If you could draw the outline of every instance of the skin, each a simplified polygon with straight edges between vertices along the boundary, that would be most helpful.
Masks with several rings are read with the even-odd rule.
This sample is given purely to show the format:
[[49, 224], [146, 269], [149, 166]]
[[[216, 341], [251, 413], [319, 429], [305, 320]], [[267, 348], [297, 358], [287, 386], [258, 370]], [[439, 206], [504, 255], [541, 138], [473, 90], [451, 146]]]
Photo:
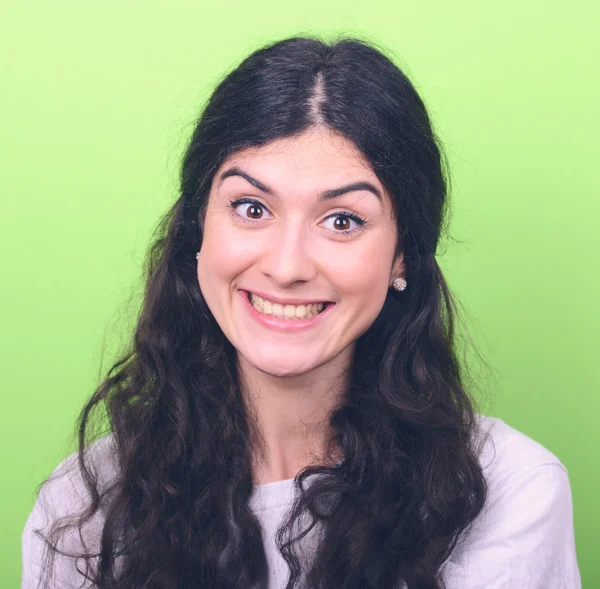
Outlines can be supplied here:
[[[219, 326], [236, 349], [245, 401], [256, 422], [253, 453], [255, 485], [292, 478], [308, 464], [326, 459], [330, 434], [327, 416], [343, 399], [356, 341], [378, 316], [393, 278], [404, 276], [403, 256], [393, 260], [397, 234], [390, 198], [368, 163], [350, 141], [319, 126], [294, 138], [279, 139], [264, 147], [244, 149], [227, 159], [215, 174], [211, 186], [197, 271], [200, 289]], [[335, 307], [316, 326], [301, 332], [277, 332], [258, 323], [244, 307], [241, 290], [257, 291], [283, 298], [335, 302]], [[368, 182], [378, 189], [382, 200], [368, 190], [353, 191], [319, 203], [319, 193], [358, 182]], [[272, 191], [269, 195], [239, 175], [220, 180], [221, 173], [235, 166]], [[335, 215], [347, 211], [367, 220], [362, 229], [354, 221]], [[239, 204], [232, 208], [229, 201], [243, 197], [254, 198], [261, 205]], [[346, 229], [358, 229], [349, 235], [340, 233]]]

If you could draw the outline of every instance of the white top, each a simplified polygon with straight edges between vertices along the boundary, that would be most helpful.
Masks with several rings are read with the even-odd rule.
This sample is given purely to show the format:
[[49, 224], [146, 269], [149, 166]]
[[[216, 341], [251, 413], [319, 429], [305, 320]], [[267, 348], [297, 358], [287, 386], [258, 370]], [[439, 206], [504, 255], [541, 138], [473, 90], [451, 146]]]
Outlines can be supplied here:
[[[581, 580], [576, 557], [573, 523], [573, 504], [567, 469], [556, 456], [540, 444], [497, 418], [479, 415], [482, 436], [479, 456], [489, 488], [488, 502], [471, 528], [444, 565], [443, 576], [448, 589], [581, 589]], [[42, 490], [26, 522], [22, 536], [22, 589], [34, 589], [41, 574], [42, 541], [32, 532], [34, 528], [46, 526], [51, 519], [70, 513], [83, 506], [84, 486], [76, 471], [68, 477], [59, 477]], [[284, 589], [287, 579], [287, 565], [275, 546], [275, 531], [294, 498], [293, 479], [255, 486], [250, 499], [250, 507], [261, 522], [269, 569], [269, 589]], [[83, 578], [77, 570], [73, 559], [57, 556], [58, 566], [54, 589], [92, 588], [89, 584], [82, 585]], [[100, 453], [104, 460], [95, 461], [104, 480], [116, 475], [109, 443], [113, 435], [108, 435], [91, 445], [90, 452]], [[85, 529], [85, 537], [99, 542], [99, 532], [102, 526], [102, 515], [98, 512]], [[75, 452], [59, 464], [55, 471], [76, 460]], [[78, 539], [73, 536], [67, 540], [67, 546], [75, 546]]]

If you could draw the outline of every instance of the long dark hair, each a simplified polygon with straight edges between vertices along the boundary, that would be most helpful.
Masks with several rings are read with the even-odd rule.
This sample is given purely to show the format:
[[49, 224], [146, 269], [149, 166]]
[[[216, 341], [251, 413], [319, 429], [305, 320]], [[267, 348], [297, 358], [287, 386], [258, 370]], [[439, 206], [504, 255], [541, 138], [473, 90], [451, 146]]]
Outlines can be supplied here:
[[[448, 171], [423, 101], [402, 71], [374, 44], [347, 37], [329, 43], [312, 37], [292, 37], [256, 50], [218, 84], [201, 113], [182, 161], [180, 197], [161, 221], [147, 256], [145, 293], [133, 340], [86, 404], [78, 421], [78, 466], [90, 498], [88, 509], [55, 527], [46, 567], [50, 570], [59, 535], [102, 513], [102, 533], [97, 549], [81, 553], [93, 583], [100, 589], [222, 589], [255, 587], [265, 575], [266, 561], [259, 522], [247, 504], [253, 489], [250, 450], [252, 421], [242, 399], [235, 352], [204, 302], [197, 280], [195, 255], [202, 243], [204, 214], [213, 175], [225, 158], [241, 149], [297, 135], [314, 126], [325, 126], [356, 144], [391, 196], [398, 233], [396, 253], [403, 252], [408, 286], [402, 293], [390, 289], [380, 315], [357, 342], [345, 403], [331, 414], [330, 425], [345, 459], [336, 465], [310, 465], [295, 478], [301, 493], [276, 537], [278, 546], [290, 569], [288, 588], [297, 587], [302, 574], [311, 589], [391, 588], [436, 589], [443, 587], [442, 566], [483, 507], [488, 491], [473, 441], [478, 425], [474, 402], [464, 389], [464, 375], [455, 346], [455, 303], [435, 257], [447, 216]], [[97, 407], [106, 409], [118, 476], [105, 486], [87, 458], [90, 419]], [[324, 531], [312, 562], [304, 564], [296, 552], [303, 535], [317, 523]], [[305, 515], [309, 524], [293, 533]]]

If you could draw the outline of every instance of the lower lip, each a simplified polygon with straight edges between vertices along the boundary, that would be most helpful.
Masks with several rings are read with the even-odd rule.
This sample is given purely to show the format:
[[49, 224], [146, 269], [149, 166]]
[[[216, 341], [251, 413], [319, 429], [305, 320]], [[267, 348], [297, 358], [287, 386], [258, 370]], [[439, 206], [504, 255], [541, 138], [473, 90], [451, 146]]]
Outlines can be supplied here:
[[285, 319], [262, 313], [253, 307], [248, 298], [248, 291], [240, 290], [239, 292], [241, 296], [243, 305], [245, 306], [249, 313], [257, 322], [266, 327], [276, 331], [289, 332], [293, 332], [307, 330], [317, 325], [325, 319], [335, 307], [335, 303], [328, 303], [325, 309], [320, 313], [313, 317], [305, 319]]

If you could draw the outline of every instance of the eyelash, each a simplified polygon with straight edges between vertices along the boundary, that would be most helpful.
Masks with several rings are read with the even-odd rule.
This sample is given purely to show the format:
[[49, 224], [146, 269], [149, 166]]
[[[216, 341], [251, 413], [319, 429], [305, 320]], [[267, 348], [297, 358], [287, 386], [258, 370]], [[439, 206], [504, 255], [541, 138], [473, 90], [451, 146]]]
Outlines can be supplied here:
[[[350, 235], [363, 230], [367, 222], [366, 220], [353, 213], [347, 211], [344, 211], [327, 216], [326, 219], [333, 217], [342, 217], [347, 218], [355, 222], [358, 226], [353, 229], [338, 231], [333, 231], [337, 234], [342, 235]], [[245, 218], [237, 213], [235, 209], [239, 204], [251, 204], [262, 208], [268, 210], [260, 201], [247, 197], [243, 197], [230, 201], [228, 206], [232, 209], [231, 215], [235, 218], [240, 220], [245, 223], [252, 223], [259, 220], [253, 220]]]

